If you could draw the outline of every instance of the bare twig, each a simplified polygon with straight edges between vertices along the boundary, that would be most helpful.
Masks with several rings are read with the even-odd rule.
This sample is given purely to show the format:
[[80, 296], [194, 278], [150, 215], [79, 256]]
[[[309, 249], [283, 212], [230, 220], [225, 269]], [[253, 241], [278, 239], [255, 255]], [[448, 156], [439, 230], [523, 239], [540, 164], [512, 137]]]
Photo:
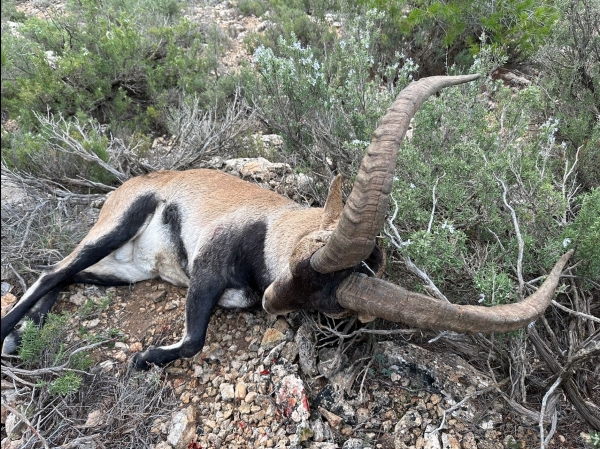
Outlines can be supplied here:
[[499, 383], [475, 392], [466, 396], [460, 401], [451, 407], [447, 409], [443, 410], [442, 420], [439, 426], [435, 429], [430, 432], [435, 434], [444, 428], [447, 415], [453, 412], [461, 407], [465, 403], [471, 399], [480, 395], [488, 393], [508, 383], [509, 379], [505, 379]]
[[548, 434], [547, 440], [544, 436], [545, 431], [544, 426], [544, 418], [549, 398], [551, 397], [562, 382], [563, 378], [559, 376], [544, 396], [542, 402], [540, 413], [539, 425], [540, 433], [540, 445], [541, 449], [545, 449], [554, 432], [556, 425], [556, 411], [552, 412], [553, 418], [553, 425], [551, 430]]
[[2, 374], [5, 374], [12, 378], [15, 381], [21, 384], [31, 387], [35, 387], [37, 385], [35, 384], [22, 379], [12, 372], [12, 370], [8, 367], [4, 365], [2, 365], [2, 369], [1, 370]]
[[[569, 161], [565, 157], [565, 165], [562, 183], [561, 188], [563, 197], [566, 201], [567, 207], [572, 204], [574, 198], [579, 189], [579, 185], [576, 184], [576, 180], [574, 178], [568, 193], [566, 189], [568, 180], [571, 176], [578, 165], [580, 152], [583, 146], [580, 146], [577, 150], [575, 156], [575, 160], [569, 168]], [[568, 209], [565, 209], [564, 215], [562, 219], [562, 225], [567, 225], [567, 217]]]
[[129, 175], [118, 170], [98, 156], [91, 148], [93, 148], [93, 143], [89, 136], [89, 133], [86, 127], [99, 127], [91, 121], [86, 124], [81, 124], [77, 118], [73, 118], [66, 120], [62, 115], [56, 116], [49, 113], [45, 116], [34, 111], [35, 118], [36, 117], [45, 131], [45, 134], [41, 134], [42, 138], [54, 148], [61, 151], [75, 155], [87, 161], [95, 163], [114, 176], [122, 182], [128, 179]]
[[67, 361], [60, 365], [30, 370], [2, 365], [3, 371], [10, 375], [9, 372], [13, 374], [29, 377], [38, 377], [47, 374], [59, 375], [65, 371], [82, 373], [83, 374], [88, 374], [87, 372], [70, 368], [68, 366], [73, 356], [78, 353], [84, 351], [89, 350], [115, 340], [105, 340], [87, 345], [76, 349], [69, 354]]
[[439, 183], [439, 181], [445, 177], [446, 173], [444, 173], [441, 177], [437, 177], [434, 185], [432, 191], [432, 208], [430, 216], [430, 219], [428, 224], [427, 233], [431, 233], [432, 226], [434, 218], [436, 206], [437, 204], [436, 189]]
[[[427, 274], [416, 266], [408, 256], [402, 256], [404, 262], [407, 268], [425, 282], [434, 295], [439, 299], [449, 302], [446, 296], [439, 290], [435, 284]], [[392, 199], [395, 205], [394, 213], [392, 215], [388, 220], [388, 225], [384, 230], [390, 241], [399, 251], [402, 254], [407, 243], [404, 242], [399, 234], [397, 229], [394, 224], [394, 221], [398, 211], [398, 203], [392, 195]]]
[[24, 280], [20, 274], [15, 270], [11, 263], [8, 263], [7, 265], [11, 270], [16, 277], [23, 291], [23, 292], [27, 291], [27, 286]]
[[522, 269], [524, 246], [524, 242], [521, 234], [519, 225], [515, 210], [509, 203], [507, 199], [508, 190], [504, 181], [496, 176], [496, 180], [502, 185], [503, 191], [503, 201], [505, 205], [510, 211], [516, 236], [518, 241], [518, 251], [517, 270], [517, 274], [519, 285], [519, 296], [522, 300], [524, 291], [524, 282], [523, 278]]
[[570, 314], [581, 317], [587, 320], [590, 320], [597, 323], [600, 323], [600, 319], [591, 315], [581, 312], [575, 311], [564, 306], [554, 300], [552, 300], [551, 304], [560, 309]]
[[15, 415], [23, 422], [29, 427], [32, 432], [40, 441], [43, 445], [45, 449], [50, 449], [50, 447], [46, 441], [44, 437], [42, 437], [38, 431], [29, 420], [26, 416], [14, 408], [10, 406], [2, 399], [1, 402], [3, 407], [11, 413]]

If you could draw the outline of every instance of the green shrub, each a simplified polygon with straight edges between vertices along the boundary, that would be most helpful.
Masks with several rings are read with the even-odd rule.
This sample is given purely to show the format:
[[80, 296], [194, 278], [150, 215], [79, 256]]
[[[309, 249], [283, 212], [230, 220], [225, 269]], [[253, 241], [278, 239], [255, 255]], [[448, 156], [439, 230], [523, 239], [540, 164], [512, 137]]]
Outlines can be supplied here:
[[389, 19], [383, 24], [382, 31], [384, 37], [381, 52], [389, 57], [397, 48], [403, 48], [412, 54], [423, 67], [422, 74], [443, 74], [447, 67], [456, 64], [467, 69], [473, 61], [472, 57], [478, 53], [481, 43], [499, 48], [507, 55], [511, 63], [526, 61], [545, 42], [559, 16], [550, 0], [540, 2], [532, 0], [502, 0], [498, 1], [458, 0], [443, 1], [437, 0], [396, 0], [392, 1], [372, 0], [363, 0], [359, 3], [368, 8], [376, 8], [387, 12]]
[[543, 97], [545, 114], [559, 119], [559, 134], [568, 144], [566, 150], [572, 160], [579, 151], [578, 177], [584, 188], [589, 189], [600, 186], [600, 121], [598, 117], [598, 106], [600, 102], [600, 41], [597, 30], [600, 25], [600, 3], [592, 0], [565, 1], [557, 0], [556, 5], [560, 18], [546, 44], [535, 56], [534, 61], [540, 68], [540, 84], [547, 94]]
[[590, 192], [582, 195], [577, 199], [581, 202], [579, 212], [573, 222], [568, 225], [563, 234], [563, 246], [571, 246], [576, 248], [576, 252], [575, 257], [581, 261], [581, 266], [578, 270], [582, 275], [596, 280], [600, 279], [600, 188], [595, 188]]
[[83, 380], [81, 376], [73, 372], [67, 372], [67, 373], [59, 377], [50, 383], [48, 387], [48, 391], [55, 396], [59, 395], [62, 396], [66, 396], [70, 394], [78, 391], [80, 387]]
[[114, 132], [126, 129], [148, 130], [162, 127], [159, 111], [173, 101], [173, 91], [204, 93], [212, 88], [207, 75], [214, 63], [204, 56], [203, 43], [208, 32], [204, 32], [179, 15], [181, 2], [148, 0], [134, 2], [85, 0], [81, 2], [68, 2], [64, 10], [51, 13], [50, 20], [28, 17], [15, 32], [3, 28], [3, 54], [2, 103], [10, 117], [20, 117], [20, 125], [28, 129], [37, 129], [37, 121], [32, 113], [59, 113], [66, 118], [77, 115], [92, 117], [103, 123], [109, 123]]
[[40, 383], [40, 387], [46, 388], [51, 395], [58, 395], [65, 396], [77, 391], [83, 380], [81, 374], [69, 370], [85, 371], [93, 365], [93, 359], [89, 352], [85, 351], [76, 352], [74, 347], [67, 345], [65, 341], [69, 329], [68, 325], [72, 316], [68, 314], [59, 314], [49, 313], [46, 317], [44, 326], [37, 326], [30, 320], [26, 325], [22, 334], [21, 344], [18, 351], [19, 356], [27, 367], [53, 367], [66, 364], [64, 373], [54, 379], [47, 377]]
[[52, 353], [51, 358], [57, 358], [56, 355], [61, 353], [61, 339], [64, 335], [65, 329], [71, 317], [66, 314], [57, 314], [49, 313], [46, 318], [46, 323], [44, 327], [37, 326], [30, 320], [26, 325], [22, 334], [22, 338], [18, 353], [20, 358], [29, 366], [42, 362], [42, 355], [43, 351], [49, 349]]
[[339, 11], [339, 6], [334, 2], [326, 2], [322, 0], [312, 0], [308, 1], [300, 0], [287, 1], [275, 0], [245, 0], [238, 3], [238, 8], [243, 14], [250, 15], [262, 16], [269, 21], [268, 28], [261, 33], [251, 33], [246, 41], [251, 53], [261, 45], [275, 51], [275, 54], [279, 55], [279, 38], [283, 36], [284, 40], [297, 39], [304, 47], [309, 46], [327, 51], [333, 44], [336, 39], [336, 32], [325, 19], [325, 13], [331, 11]]
[[[567, 237], [578, 247], [579, 257], [587, 262], [577, 272], [583, 276], [597, 277], [599, 260], [597, 247], [599, 206], [597, 191], [578, 197], [574, 188], [577, 184], [576, 171], [569, 171], [575, 161], [564, 157], [567, 143], [559, 140], [557, 119], [544, 119], [540, 114], [545, 93], [533, 85], [517, 93], [499, 83], [487, 81], [484, 88], [486, 96], [477, 96], [481, 87], [473, 83], [444, 90], [439, 96], [426, 102], [415, 117], [413, 138], [402, 145], [399, 151], [393, 196], [398, 205], [396, 226], [405, 242], [402, 253], [424, 269], [440, 289], [456, 299], [468, 297], [472, 301], [477, 300], [476, 291], [488, 304], [517, 301], [515, 271], [518, 255], [518, 240], [511, 213], [503, 198], [505, 185], [507, 203], [515, 211], [524, 245], [523, 276], [530, 279], [549, 270], [565, 248], [563, 243]], [[574, 211], [580, 212], [573, 222]], [[490, 109], [487, 101], [495, 105]]]
[[[254, 52], [254, 62], [259, 78], [258, 83], [246, 86], [248, 94], [273, 132], [279, 133], [284, 137], [289, 153], [298, 153], [303, 164], [311, 169], [318, 170], [318, 166], [327, 158], [333, 159], [343, 173], [354, 173], [377, 122], [393, 99], [397, 90], [409, 80], [416, 67], [411, 61], [398, 54], [396, 64], [380, 68], [374, 55], [376, 42], [379, 38], [376, 25], [383, 15], [375, 11], [371, 11], [363, 16], [348, 22], [335, 46], [326, 54], [309, 46], [305, 46], [293, 35], [288, 41], [280, 36], [277, 54], [273, 49], [261, 46]], [[383, 90], [379, 87], [384, 77], [390, 81]]]

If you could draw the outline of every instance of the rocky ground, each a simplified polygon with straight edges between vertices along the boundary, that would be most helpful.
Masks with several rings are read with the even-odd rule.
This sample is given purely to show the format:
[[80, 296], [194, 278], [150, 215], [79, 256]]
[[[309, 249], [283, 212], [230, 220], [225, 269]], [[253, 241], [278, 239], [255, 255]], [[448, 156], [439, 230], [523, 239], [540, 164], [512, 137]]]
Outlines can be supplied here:
[[[192, 359], [178, 361], [158, 373], [170, 399], [159, 413], [148, 411], [138, 426], [144, 426], [148, 436], [144, 446], [158, 449], [276, 447], [341, 448], [493, 449], [538, 447], [537, 423], [523, 421], [510, 414], [504, 401], [492, 392], [490, 379], [456, 355], [444, 352], [432, 352], [410, 342], [420, 332], [386, 327], [396, 334], [376, 335], [364, 332], [366, 328], [351, 320], [335, 322], [313, 313], [294, 313], [284, 317], [270, 316], [261, 310], [242, 312], [217, 309], [211, 320], [204, 350]], [[61, 294], [55, 310], [73, 314], [66, 344], [76, 344], [78, 340], [110, 335], [111, 341], [94, 350], [96, 366], [92, 371], [96, 378], [125, 378], [131, 374], [127, 364], [134, 353], [152, 344], [161, 345], [177, 342], [182, 335], [186, 290], [157, 280], [123, 287], [72, 286]], [[260, 159], [215, 160], [208, 164], [295, 197], [306, 179], [297, 179], [287, 164], [272, 164]], [[3, 448], [20, 448], [34, 437], [11, 410], [23, 409], [32, 396], [31, 388], [14, 383], [4, 376], [2, 383], [2, 427]], [[86, 402], [84, 412], [72, 418], [73, 426], [84, 429], [89, 438], [81, 448], [127, 447], [107, 440], [107, 421], [99, 418], [111, 413], [103, 402]], [[559, 428], [549, 448], [577, 448], [578, 444], [562, 435]], [[3, 290], [3, 315], [14, 303], [17, 297]], [[3, 201], [23, 201], [26, 196], [15, 187], [12, 196], [3, 195]], [[16, 287], [5, 281], [3, 288], [10, 290]], [[385, 323], [375, 322], [374, 329], [385, 327]]]
[[[499, 448], [528, 447], [535, 439], [536, 427], [517, 423], [502, 414], [504, 403], [496, 401], [487, 403], [469, 401], [444, 416], [444, 412], [469, 395], [489, 386], [489, 380], [458, 357], [446, 354], [433, 354], [407, 342], [393, 341], [358, 341], [346, 347], [348, 353], [338, 354], [339, 340], [316, 326], [313, 315], [293, 314], [285, 318], [270, 316], [263, 311], [237, 312], [218, 309], [212, 318], [204, 350], [192, 359], [177, 361], [163, 372], [177, 403], [170, 414], [152, 421], [150, 433], [156, 449], [199, 447], [203, 448], [292, 447], [331, 448]], [[150, 281], [128, 287], [108, 288], [74, 286], [62, 294], [57, 310], [74, 312], [73, 329], [85, 329], [91, 333], [111, 328], [120, 330], [118, 341], [97, 350], [94, 357], [105, 375], [124, 376], [133, 353], [150, 344], [176, 342], [182, 334], [185, 290], [159, 281]], [[5, 413], [3, 435], [12, 434], [3, 443], [3, 448], [17, 448], [25, 442], [20, 437], [27, 428], [18, 426], [18, 420], [7, 420]], [[2, 394], [12, 408], [18, 407], [20, 394], [4, 381]], [[82, 319], [76, 313], [90, 301], [98, 305], [96, 311]], [[92, 421], [86, 431], [93, 435], [104, 423]], [[85, 422], [103, 410], [92, 407]], [[99, 437], [92, 447], [104, 447]], [[76, 341], [81, 333], [73, 332], [70, 338]], [[106, 298], [110, 298], [110, 308], [104, 309]]]
[[[137, 446], [165, 449], [297, 447], [322, 448], [510, 449], [539, 447], [537, 422], [519, 420], [507, 410], [506, 403], [492, 392], [478, 395], [490, 390], [491, 380], [459, 357], [445, 352], [432, 352], [410, 343], [412, 333], [378, 336], [363, 334], [342, 340], [334, 333], [356, 331], [352, 322], [334, 323], [316, 315], [296, 313], [285, 317], [273, 317], [262, 311], [237, 312], [218, 309], [212, 317], [204, 350], [192, 359], [178, 361], [159, 373], [169, 397], [168, 406], [146, 422], [149, 438]], [[176, 342], [182, 334], [186, 290], [156, 280], [117, 288], [73, 286], [61, 294], [56, 310], [73, 312], [69, 341], [74, 343], [84, 335], [105, 334], [109, 328], [118, 338], [94, 350], [95, 375], [122, 378], [129, 375], [128, 362], [134, 353], [149, 345]], [[216, 21], [231, 40], [223, 60], [222, 71], [234, 70], [241, 60], [249, 58], [243, 49], [243, 40], [248, 32], [268, 28], [268, 17], [243, 17], [227, 2], [214, 5], [197, 5], [189, 11], [192, 21]], [[294, 175], [284, 163], [275, 167], [264, 160], [226, 161], [214, 160], [211, 167], [233, 172], [295, 198], [308, 180]], [[15, 449], [37, 440], [30, 429], [13, 410], [21, 410], [31, 396], [32, 388], [2, 376], [2, 448]], [[83, 442], [65, 446], [83, 448], [122, 447], [106, 439], [106, 410], [102, 402], [86, 404], [80, 418], [69, 423], [81, 433]], [[553, 448], [581, 448], [584, 441], [561, 426], [548, 447]], [[9, 270], [3, 269], [2, 315], [16, 299], [9, 291], [18, 284]], [[26, 12], [43, 16], [43, 2], [22, 2], [19, 7]], [[22, 201], [22, 191], [16, 190], [10, 201]], [[267, 144], [278, 137], [262, 136]]]

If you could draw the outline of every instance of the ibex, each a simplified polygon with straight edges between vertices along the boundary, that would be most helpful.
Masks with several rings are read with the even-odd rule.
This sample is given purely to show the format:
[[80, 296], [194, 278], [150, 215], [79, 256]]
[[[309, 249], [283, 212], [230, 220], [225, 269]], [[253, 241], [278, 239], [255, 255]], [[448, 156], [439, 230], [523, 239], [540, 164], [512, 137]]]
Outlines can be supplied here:
[[229, 175], [214, 170], [162, 171], [130, 179], [108, 196], [95, 225], [70, 255], [43, 273], [2, 321], [1, 334], [5, 352], [15, 351], [25, 316], [39, 323], [55, 302], [61, 288], [73, 283], [93, 283], [103, 285], [119, 285], [157, 278], [188, 288], [186, 303], [184, 335], [178, 343], [167, 346], [151, 347], [134, 355], [132, 362], [137, 369], [149, 368], [149, 364], [162, 365], [182, 357], [192, 357], [203, 348], [210, 317], [215, 307], [248, 308], [262, 305], [270, 314], [284, 314], [294, 310], [311, 308], [333, 316], [352, 311], [428, 329], [464, 332], [505, 332], [524, 327], [540, 316], [550, 302], [570, 253], [561, 257], [537, 291], [519, 303], [492, 307], [455, 305], [412, 292], [372, 276], [382, 268], [382, 254], [375, 241], [383, 226], [393, 181], [398, 148], [416, 111], [428, 97], [442, 88], [475, 80], [478, 75], [425, 78], [411, 84], [399, 94], [374, 133], [345, 206], [342, 202], [341, 181], [339, 176], [333, 180], [324, 208], [305, 208], [284, 197]]

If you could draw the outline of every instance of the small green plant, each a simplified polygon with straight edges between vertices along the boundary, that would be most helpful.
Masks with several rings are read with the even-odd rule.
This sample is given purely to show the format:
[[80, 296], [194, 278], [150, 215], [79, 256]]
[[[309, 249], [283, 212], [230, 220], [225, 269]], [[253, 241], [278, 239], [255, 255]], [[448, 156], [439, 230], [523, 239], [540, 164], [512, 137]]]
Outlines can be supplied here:
[[41, 362], [43, 351], [50, 346], [56, 351], [59, 347], [60, 340], [70, 319], [70, 315], [66, 314], [57, 314], [49, 313], [46, 318], [46, 324], [43, 326], [36, 326], [32, 321], [28, 321], [25, 326], [22, 336], [21, 345], [18, 352], [19, 356], [29, 367]]
[[114, 339], [118, 338], [122, 338], [124, 335], [124, 334], [120, 329], [116, 328], [110, 328], [108, 334], [109, 338]]
[[[276, 49], [261, 45], [254, 51], [254, 64], [259, 80], [246, 87], [253, 102], [274, 132], [283, 135], [288, 153], [299, 153], [301, 162], [313, 169], [327, 157], [334, 159], [342, 171], [353, 172], [379, 118], [392, 101], [396, 92], [410, 80], [417, 67], [410, 59], [398, 53], [393, 64], [381, 67], [375, 54], [377, 42], [380, 38], [377, 26], [384, 14], [373, 10], [348, 22], [341, 35], [325, 54], [321, 49], [306, 45], [293, 33], [289, 39], [279, 37]], [[381, 89], [382, 78], [388, 80], [385, 89]]]
[[465, 68], [469, 67], [480, 50], [479, 44], [482, 33], [486, 36], [484, 43], [495, 47], [507, 55], [511, 62], [520, 62], [532, 56], [546, 41], [559, 17], [553, 1], [513, 0], [487, 1], [469, 0], [421, 0], [417, 1], [395, 0], [391, 1], [373, 0], [361, 0], [360, 4], [368, 8], [375, 7], [386, 12], [389, 18], [382, 24], [383, 42], [382, 54], [390, 55], [397, 49], [409, 44], [413, 51], [422, 55], [421, 61], [428, 73], [438, 73], [448, 66], [457, 65]]
[[158, 2], [151, 0], [133, 2], [85, 0], [81, 2], [67, 2], [63, 11], [49, 10], [46, 18], [28, 17], [23, 19], [16, 33], [3, 25], [2, 72], [2, 96], [3, 108], [10, 116], [19, 117], [21, 127], [34, 131], [38, 126], [34, 113], [62, 114], [66, 119], [79, 115], [93, 118], [104, 124], [109, 124], [114, 132], [128, 129], [147, 130], [160, 125], [161, 112], [169, 103], [172, 90], [202, 93], [210, 89], [209, 72], [214, 65], [214, 55], [205, 59], [202, 45], [209, 33], [194, 26], [181, 15], [182, 2]]
[[563, 246], [568, 247], [576, 247], [576, 258], [581, 261], [581, 273], [592, 279], [600, 279], [600, 273], [600, 237], [600, 187], [594, 189], [588, 193], [582, 195], [580, 209], [578, 215], [572, 223], [568, 225], [563, 234]]
[[49, 378], [40, 380], [40, 388], [48, 388], [49, 394], [65, 396], [77, 391], [83, 380], [81, 374], [69, 370], [85, 371], [93, 365], [93, 359], [90, 353], [86, 351], [76, 351], [76, 347], [70, 346], [65, 342], [69, 328], [69, 323], [71, 318], [70, 314], [57, 314], [49, 313], [46, 318], [46, 325], [37, 327], [31, 320], [27, 323], [24, 329], [18, 353], [27, 367], [38, 367], [61, 366], [66, 372], [59, 377], [54, 379]]
[[79, 315], [81, 319], [85, 319], [91, 316], [97, 309], [96, 303], [91, 299], [87, 299], [79, 309]]
[[109, 292], [109, 293], [100, 297], [86, 300], [83, 305], [79, 308], [78, 312], [81, 319], [86, 319], [91, 317], [109, 308], [112, 301], [113, 294]]
[[48, 390], [52, 395], [57, 396], [57, 395], [64, 396], [77, 392], [80, 387], [83, 380], [81, 376], [73, 372], [67, 372], [67, 373], [59, 377], [53, 381], [48, 385]]
[[490, 305], [506, 304], [512, 302], [515, 298], [516, 288], [515, 284], [506, 273], [501, 270], [502, 269], [492, 262], [488, 262], [485, 266], [476, 273], [474, 277], [474, 282], [477, 289], [481, 292], [483, 303]]

